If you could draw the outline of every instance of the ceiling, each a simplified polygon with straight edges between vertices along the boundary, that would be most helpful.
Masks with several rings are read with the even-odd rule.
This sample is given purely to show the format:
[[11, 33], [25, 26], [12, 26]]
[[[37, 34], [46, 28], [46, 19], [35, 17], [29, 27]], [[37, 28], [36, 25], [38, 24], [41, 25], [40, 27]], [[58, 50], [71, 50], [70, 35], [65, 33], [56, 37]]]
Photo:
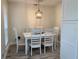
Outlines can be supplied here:
[[[40, 4], [43, 5], [51, 5], [49, 6], [53, 5], [52, 6], [57, 4], [61, 2], [61, 0], [41, 0]], [[38, 0], [8, 0], [8, 2], [26, 2], [28, 4], [36, 4], [37, 2], [36, 1]]]

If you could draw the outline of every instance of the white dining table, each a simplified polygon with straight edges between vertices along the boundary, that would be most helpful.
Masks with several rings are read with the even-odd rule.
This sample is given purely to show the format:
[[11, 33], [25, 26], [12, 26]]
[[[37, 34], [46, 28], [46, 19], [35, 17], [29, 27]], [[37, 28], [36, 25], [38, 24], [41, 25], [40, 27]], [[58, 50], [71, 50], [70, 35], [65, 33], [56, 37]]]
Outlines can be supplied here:
[[[30, 33], [32, 32], [25, 32], [27, 33], [23, 33], [25, 40], [25, 52], [26, 56], [29, 48], [28, 45], [28, 40], [30, 40], [32, 35], [34, 35]], [[40, 35], [41, 34], [37, 34], [41, 36], [41, 37], [50, 36], [57, 35], [54, 33], [46, 32]]]

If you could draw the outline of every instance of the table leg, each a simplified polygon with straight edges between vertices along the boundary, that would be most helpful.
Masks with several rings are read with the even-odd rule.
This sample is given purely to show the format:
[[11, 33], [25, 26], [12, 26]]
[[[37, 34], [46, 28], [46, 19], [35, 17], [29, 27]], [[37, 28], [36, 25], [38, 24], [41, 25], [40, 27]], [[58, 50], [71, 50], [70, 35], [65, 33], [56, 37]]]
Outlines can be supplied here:
[[25, 38], [25, 53], [27, 56], [27, 49], [28, 51], [27, 47], [28, 43], [27, 45], [27, 38]]

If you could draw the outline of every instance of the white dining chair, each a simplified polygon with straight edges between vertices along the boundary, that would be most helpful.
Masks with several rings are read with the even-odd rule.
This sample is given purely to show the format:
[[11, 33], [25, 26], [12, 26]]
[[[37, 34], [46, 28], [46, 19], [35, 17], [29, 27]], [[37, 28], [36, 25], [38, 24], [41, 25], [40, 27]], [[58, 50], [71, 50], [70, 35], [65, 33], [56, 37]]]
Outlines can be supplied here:
[[41, 54], [41, 38], [40, 34], [36, 35], [33, 34], [31, 37], [31, 45], [30, 43], [31, 51], [31, 57], [32, 55], [32, 48], [40, 48], [40, 56]]
[[54, 46], [55, 51], [57, 47], [60, 42], [59, 39], [58, 35], [59, 37], [59, 27], [54, 27], [53, 29], [53, 33], [57, 34], [55, 35]]
[[54, 36], [45, 36], [44, 38], [44, 42], [42, 42], [42, 45], [44, 45], [44, 55], [46, 52], [46, 47], [52, 47], [52, 53], [53, 51], [53, 46]]
[[52, 53], [53, 51], [53, 45], [54, 39], [54, 35], [51, 36], [50, 34], [53, 34], [53, 29], [51, 28], [46, 28], [45, 30], [44, 28], [44, 33], [48, 34], [48, 36], [44, 36], [44, 42], [42, 42], [42, 45], [44, 45], [44, 55], [46, 52], [46, 47], [52, 47]]
[[18, 39], [18, 33], [16, 29], [17, 28], [13, 28], [15, 34], [16, 44], [16, 53], [18, 53], [19, 47], [20, 46], [26, 45], [24, 43], [24, 40], [22, 39]]

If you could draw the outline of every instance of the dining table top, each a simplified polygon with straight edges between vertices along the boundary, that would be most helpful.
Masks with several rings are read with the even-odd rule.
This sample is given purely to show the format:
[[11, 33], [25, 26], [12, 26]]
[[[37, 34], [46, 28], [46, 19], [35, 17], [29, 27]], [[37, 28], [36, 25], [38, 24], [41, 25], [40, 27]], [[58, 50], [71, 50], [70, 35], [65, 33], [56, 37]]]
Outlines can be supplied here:
[[46, 36], [52, 36], [57, 35], [55, 33], [47, 32], [46, 32], [39, 34], [33, 34], [30, 32], [26, 32], [22, 34], [25, 35], [23, 36], [27, 38], [33, 36], [31, 35], [35, 35]]

